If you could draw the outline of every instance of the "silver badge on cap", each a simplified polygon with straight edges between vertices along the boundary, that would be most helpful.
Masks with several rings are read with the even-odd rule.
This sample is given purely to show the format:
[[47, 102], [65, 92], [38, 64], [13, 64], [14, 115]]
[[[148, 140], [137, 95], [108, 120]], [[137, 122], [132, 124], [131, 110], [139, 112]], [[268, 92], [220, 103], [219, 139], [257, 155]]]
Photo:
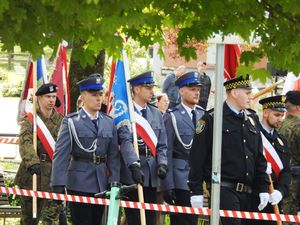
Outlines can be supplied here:
[[96, 84], [100, 84], [101, 83], [101, 79], [100, 78], [96, 78]]
[[49, 86], [49, 91], [52, 92], [54, 91], [54, 87], [53, 86]]

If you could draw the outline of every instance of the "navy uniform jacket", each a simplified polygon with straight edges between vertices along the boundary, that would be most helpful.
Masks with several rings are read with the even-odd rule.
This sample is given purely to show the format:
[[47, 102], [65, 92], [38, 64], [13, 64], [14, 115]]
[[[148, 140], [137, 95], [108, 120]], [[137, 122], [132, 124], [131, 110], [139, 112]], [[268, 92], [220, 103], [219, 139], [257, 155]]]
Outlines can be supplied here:
[[272, 174], [272, 178], [274, 186], [274, 189], [278, 190], [282, 193], [283, 197], [287, 195], [289, 190], [289, 188], [291, 181], [291, 176], [290, 159], [286, 141], [285, 138], [278, 134], [278, 133], [275, 129], [272, 136], [265, 129], [261, 127], [261, 130], [264, 135], [273, 146], [281, 160], [284, 168], [280, 171], [279, 178], [278, 180], [273, 172]]
[[[141, 154], [139, 155], [141, 168], [144, 174], [144, 187], [157, 187], [161, 184], [157, 175], [157, 166], [161, 164], [167, 165], [167, 141], [166, 132], [161, 112], [155, 107], [148, 104], [146, 110], [147, 120], [152, 128], [158, 140], [156, 148], [156, 157], [150, 156], [146, 157]], [[136, 157], [131, 151], [130, 157], [127, 156], [125, 151], [121, 150], [122, 154], [121, 167], [121, 182], [125, 184], [133, 184], [134, 182], [131, 176], [131, 172], [128, 168], [129, 164], [128, 157], [132, 160]], [[151, 184], [150, 182], [151, 179]]]
[[[119, 182], [120, 160], [118, 146], [117, 131], [113, 119], [106, 115], [99, 112], [98, 123], [98, 132], [93, 123], [86, 113], [82, 109], [78, 112], [72, 113], [64, 118], [60, 130], [59, 136], [55, 146], [52, 171], [52, 186], [65, 186], [70, 190], [89, 193], [98, 193], [106, 190], [109, 183], [116, 181]], [[79, 148], [69, 130], [68, 121], [70, 117], [74, 124], [80, 143], [86, 148], [90, 147], [95, 139], [97, 139], [97, 147], [95, 153], [98, 156], [107, 156], [107, 162], [98, 164], [91, 162], [77, 160], [73, 160], [72, 157], [89, 158], [93, 158], [93, 153], [88, 153]]]
[[[263, 155], [263, 149], [261, 137], [256, 114], [246, 109], [244, 118], [239, 118], [228, 106], [225, 101], [223, 108], [222, 144], [221, 173], [221, 181], [237, 183], [239, 182], [252, 187], [255, 185], [259, 188], [258, 192], [267, 192], [269, 183], [266, 172], [267, 163]], [[194, 195], [199, 195], [203, 194], [202, 182], [205, 181], [211, 183], [212, 150], [213, 132], [213, 116], [207, 112], [200, 120], [202, 129], [195, 133], [193, 144], [190, 154], [189, 160], [191, 168], [189, 175], [189, 187]]]
[[[176, 120], [177, 127], [178, 133], [182, 141], [185, 145], [191, 143], [192, 138], [193, 140], [195, 130], [194, 125], [190, 117], [184, 107], [180, 104], [173, 109], [168, 112], [164, 115], [164, 120], [167, 132], [168, 148], [168, 170], [167, 174], [166, 179], [162, 181], [162, 187], [161, 187], [163, 191], [167, 190], [176, 189], [189, 190], [187, 183], [188, 178], [189, 170], [190, 169], [188, 160], [191, 147], [184, 147], [179, 141], [175, 133], [175, 130], [173, 125], [171, 113], [175, 116]], [[196, 109], [196, 122], [204, 115], [204, 110], [198, 106]]]

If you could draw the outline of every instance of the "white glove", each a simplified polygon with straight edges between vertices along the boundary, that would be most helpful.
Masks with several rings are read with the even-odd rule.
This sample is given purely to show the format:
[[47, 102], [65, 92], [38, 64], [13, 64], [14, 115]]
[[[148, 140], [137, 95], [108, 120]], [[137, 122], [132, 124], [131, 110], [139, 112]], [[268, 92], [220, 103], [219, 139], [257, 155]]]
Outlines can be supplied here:
[[276, 190], [273, 190], [275, 191], [271, 193], [270, 196], [269, 201], [272, 205], [276, 205], [277, 204], [281, 201], [283, 197], [280, 191]]
[[191, 196], [190, 202], [192, 207], [195, 208], [202, 208], [203, 206], [203, 195], [193, 195], [195, 196]]
[[259, 193], [260, 203], [258, 206], [259, 211], [261, 211], [267, 206], [269, 199], [269, 193], [265, 193], [267, 192], [263, 193]]
[[271, 175], [272, 173], [272, 166], [270, 162], [267, 162], [266, 174]]

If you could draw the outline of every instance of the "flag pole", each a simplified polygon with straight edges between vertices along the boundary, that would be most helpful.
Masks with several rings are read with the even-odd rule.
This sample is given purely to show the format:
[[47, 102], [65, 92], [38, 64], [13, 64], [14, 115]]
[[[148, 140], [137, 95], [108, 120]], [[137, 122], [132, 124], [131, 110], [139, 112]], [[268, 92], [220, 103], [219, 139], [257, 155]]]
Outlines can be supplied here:
[[[272, 179], [270, 174], [268, 174], [269, 182], [270, 182], [269, 189], [269, 193], [273, 193], [274, 191], [274, 187]], [[275, 215], [280, 215], [280, 213], [279, 209], [278, 204], [275, 204], [274, 206], [273, 204], [273, 208]], [[277, 225], [282, 225], [282, 221], [279, 219], [280, 220], [276, 220]], [[279, 216], [276, 218], [280, 218], [280, 216]]]
[[254, 94], [252, 98], [254, 99], [252, 100], [254, 100], [263, 95], [269, 92], [270, 92], [279, 85], [285, 81], [285, 79], [282, 79], [278, 81], [263, 89], [258, 92], [259, 93]]
[[[32, 95], [33, 103], [33, 147], [36, 154], [37, 152], [37, 140], [36, 123], [37, 125], [36, 116], [36, 111], [37, 99], [35, 95], [37, 88], [37, 65], [35, 60], [33, 63], [33, 78], [32, 76], [33, 82], [33, 97]], [[32, 214], [33, 218], [37, 218], [37, 198], [35, 195], [32, 199]], [[37, 191], [37, 175], [35, 174], [33, 174], [32, 181], [32, 187], [33, 191]]]
[[[269, 183], [270, 181], [269, 189], [269, 193], [273, 193], [274, 191], [274, 187], [272, 178], [270, 174], [266, 174], [268, 175]], [[273, 205], [273, 209], [276, 216], [277, 214], [279, 218], [280, 213], [279, 209], [278, 204], [274, 204], [276, 205]], [[276, 224], [278, 225], [282, 225], [282, 221], [280, 220], [276, 220]], [[266, 153], [265, 155], [265, 151], [264, 149], [263, 154], [267, 162]]]
[[[133, 103], [131, 97], [130, 87], [127, 81], [126, 84], [126, 88], [128, 100], [129, 112], [131, 122], [132, 126], [133, 138], [133, 143], [134, 149], [138, 157], [139, 157], [139, 153], [138, 148], [137, 139], [136, 122], [134, 116], [133, 117], [134, 113]], [[128, 60], [127, 57], [126, 52], [123, 50], [122, 52], [124, 65], [125, 75], [126, 82], [129, 78], [128, 76], [129, 74]], [[143, 188], [141, 184], [138, 184], [138, 194], [139, 202], [144, 203], [144, 201]], [[141, 225], [146, 225], [146, 223], [145, 210], [142, 208], [140, 208], [140, 213]]]

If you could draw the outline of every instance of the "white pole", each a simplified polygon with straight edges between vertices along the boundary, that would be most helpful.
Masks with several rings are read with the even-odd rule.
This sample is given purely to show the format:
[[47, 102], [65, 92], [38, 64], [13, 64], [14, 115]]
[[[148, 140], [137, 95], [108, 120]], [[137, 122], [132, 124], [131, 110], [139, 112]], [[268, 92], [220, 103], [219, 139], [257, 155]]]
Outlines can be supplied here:
[[[127, 56], [125, 51], [124, 50], [122, 51], [124, 66], [125, 73], [126, 87], [127, 95], [128, 99], [128, 103], [130, 119], [132, 127], [133, 137], [133, 143], [134, 149], [138, 157], [139, 157], [139, 152], [138, 148], [137, 139], [136, 122], [134, 116], [134, 109], [132, 100], [131, 95], [130, 86], [128, 82], [127, 81], [129, 78], [129, 66]], [[139, 202], [144, 203], [143, 189], [142, 185], [138, 184], [138, 192]], [[140, 211], [140, 213], [141, 225], [146, 225], [146, 221], [145, 210], [141, 208]]]
[[213, 143], [212, 164], [211, 187], [211, 210], [210, 225], [219, 225], [220, 215], [219, 216], [220, 194], [220, 187], [221, 155], [222, 132], [223, 102], [223, 97], [224, 63], [224, 44], [216, 44], [217, 51], [216, 52], [216, 63], [215, 96], [214, 122], [213, 129]]

